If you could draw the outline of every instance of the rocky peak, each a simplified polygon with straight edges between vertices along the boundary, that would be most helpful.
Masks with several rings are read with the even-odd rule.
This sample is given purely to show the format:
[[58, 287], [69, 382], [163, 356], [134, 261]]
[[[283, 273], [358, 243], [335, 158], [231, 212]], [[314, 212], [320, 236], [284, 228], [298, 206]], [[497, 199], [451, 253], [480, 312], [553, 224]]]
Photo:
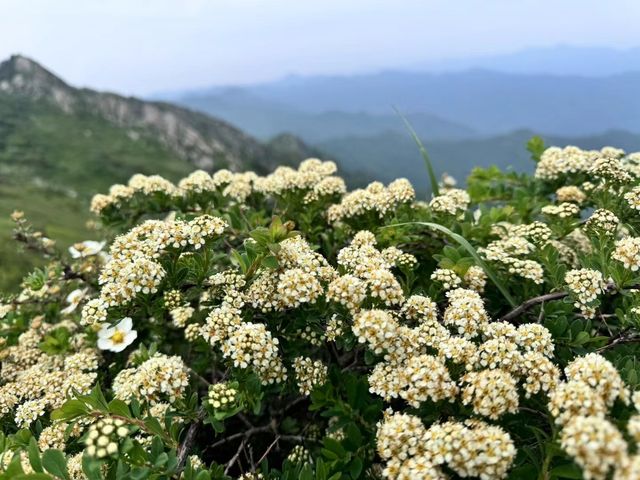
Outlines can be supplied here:
[[156, 139], [180, 156], [199, 168], [211, 169], [225, 167], [236, 169], [257, 168], [264, 171], [274, 163], [281, 163], [284, 156], [288, 158], [294, 156], [296, 163], [304, 158], [304, 147], [288, 139], [286, 151], [282, 153], [282, 145], [270, 148], [223, 121], [167, 103], [145, 101], [140, 99], [73, 87], [33, 60], [20, 55], [14, 55], [0, 64], [0, 95], [19, 96], [39, 101], [44, 101], [62, 110], [67, 114], [87, 114], [99, 116], [117, 126], [126, 129], [137, 138], [145, 135]]

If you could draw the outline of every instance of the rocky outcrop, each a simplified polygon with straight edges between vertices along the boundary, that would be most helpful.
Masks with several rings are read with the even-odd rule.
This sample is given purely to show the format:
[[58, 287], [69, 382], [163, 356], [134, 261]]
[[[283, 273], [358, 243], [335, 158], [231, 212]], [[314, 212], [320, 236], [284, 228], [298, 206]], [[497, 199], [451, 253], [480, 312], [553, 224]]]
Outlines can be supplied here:
[[[286, 158], [278, 158], [278, 150], [265, 145], [226, 122], [187, 109], [163, 102], [151, 102], [131, 97], [85, 89], [74, 88], [33, 60], [19, 55], [15, 55], [0, 64], [0, 94], [19, 95], [51, 103], [67, 114], [87, 114], [97, 115], [120, 127], [128, 129], [131, 137], [149, 135], [171, 150], [197, 167], [205, 169], [226, 168], [237, 170], [252, 168], [263, 171], [278, 163], [291, 162], [291, 149], [286, 152]], [[295, 152], [299, 154], [298, 162], [314, 152], [297, 138], [291, 143], [296, 145]]]

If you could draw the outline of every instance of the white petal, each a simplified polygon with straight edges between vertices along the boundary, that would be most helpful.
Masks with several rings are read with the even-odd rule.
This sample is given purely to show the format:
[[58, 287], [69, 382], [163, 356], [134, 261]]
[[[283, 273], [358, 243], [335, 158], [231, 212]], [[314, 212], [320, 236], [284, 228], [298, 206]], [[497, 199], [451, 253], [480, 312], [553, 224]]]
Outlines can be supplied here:
[[125, 334], [124, 340], [124, 344], [128, 346], [129, 345], [137, 338], [137, 332], [136, 330], [132, 330]]
[[99, 338], [97, 342], [97, 345], [99, 349], [106, 350], [112, 350], [113, 346], [113, 345], [112, 341], [108, 338]]
[[75, 310], [78, 305], [77, 303], [73, 303], [71, 304], [62, 310], [61, 311], [62, 314], [67, 314], [71, 313]]
[[107, 338], [105, 339], [111, 338], [111, 336], [115, 333], [116, 329], [117, 328], [111, 327], [109, 327], [108, 324], [103, 324], [102, 328], [98, 333], [98, 337], [101, 338]]
[[124, 350], [128, 345], [125, 343], [121, 343], [117, 344], [113, 344], [110, 349], [113, 352], [120, 352]]
[[131, 330], [132, 330], [132, 319], [129, 317], [125, 317], [116, 325], [116, 329], [120, 331], [127, 332]]

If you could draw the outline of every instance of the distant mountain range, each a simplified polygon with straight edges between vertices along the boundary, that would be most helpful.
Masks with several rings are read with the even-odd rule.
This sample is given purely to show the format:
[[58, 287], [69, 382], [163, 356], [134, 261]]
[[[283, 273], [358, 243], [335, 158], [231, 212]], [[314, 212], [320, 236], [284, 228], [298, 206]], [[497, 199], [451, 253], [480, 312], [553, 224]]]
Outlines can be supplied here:
[[560, 45], [549, 47], [529, 48], [509, 53], [424, 62], [410, 66], [409, 69], [436, 72], [447, 72], [462, 71], [472, 69], [485, 69], [500, 72], [520, 74], [575, 75], [597, 77], [607, 76], [634, 71], [640, 71], [640, 47], [623, 49], [618, 49], [607, 47], [592, 47]]
[[[298, 77], [265, 84], [231, 88], [216, 88], [205, 91], [188, 92], [176, 101], [213, 115], [231, 115], [235, 124], [256, 135], [285, 129], [309, 141], [330, 137], [336, 117], [341, 119], [345, 134], [355, 134], [369, 123], [368, 134], [375, 134], [387, 129], [394, 106], [405, 113], [430, 120], [424, 127], [418, 125], [417, 132], [428, 139], [457, 138], [465, 130], [475, 135], [497, 135], [520, 129], [528, 129], [562, 135], [589, 135], [612, 129], [622, 129], [640, 132], [640, 70], [603, 77], [562, 76], [534, 74], [514, 74], [480, 70], [449, 73], [391, 72], [345, 77]], [[305, 120], [299, 124], [290, 120], [296, 116]], [[251, 101], [257, 106], [252, 110], [246, 107]], [[309, 135], [309, 125], [313, 125], [315, 131]]]
[[[281, 132], [291, 132], [308, 142], [315, 143], [338, 137], [352, 135], [369, 135], [388, 131], [399, 132], [407, 131], [399, 117], [390, 108], [391, 114], [369, 113], [362, 111], [351, 111], [329, 110], [317, 113], [301, 110], [282, 102], [266, 99], [246, 89], [238, 88], [230, 88], [219, 93], [209, 94], [191, 94], [177, 101], [192, 109], [199, 110], [224, 119], [263, 139], [268, 139]], [[477, 134], [474, 130], [463, 125], [426, 113], [407, 114], [416, 131], [427, 133], [433, 138], [464, 138]]]

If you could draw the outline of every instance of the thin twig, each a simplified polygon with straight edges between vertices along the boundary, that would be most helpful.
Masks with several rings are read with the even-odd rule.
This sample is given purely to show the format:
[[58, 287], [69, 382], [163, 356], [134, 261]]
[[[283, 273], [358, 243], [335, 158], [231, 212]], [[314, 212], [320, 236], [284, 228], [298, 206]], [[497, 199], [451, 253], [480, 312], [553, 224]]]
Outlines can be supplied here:
[[247, 438], [243, 438], [239, 445], [238, 449], [234, 455], [229, 461], [224, 471], [225, 476], [238, 459], [246, 443]]
[[190, 425], [184, 440], [180, 445], [178, 449], [177, 457], [178, 463], [177, 467], [177, 471], [181, 471], [183, 467], [190, 450], [195, 440], [196, 435], [200, 424], [205, 415], [205, 409], [200, 409], [197, 417]]
[[263, 461], [273, 448], [276, 444], [280, 438], [280, 435], [277, 435], [273, 442], [272, 442], [263, 454], [255, 465], [260, 465], [262, 461]]
[[524, 302], [499, 319], [505, 322], [510, 321], [518, 317], [532, 307], [538, 304], [548, 301], [552, 301], [562, 299], [568, 296], [568, 292], [554, 292], [532, 298]]
[[621, 344], [630, 343], [635, 343], [640, 342], [640, 336], [636, 334], [626, 335], [625, 333], [621, 333], [616, 337], [612, 339], [605, 345], [596, 350], [597, 352], [601, 352], [609, 349]]

